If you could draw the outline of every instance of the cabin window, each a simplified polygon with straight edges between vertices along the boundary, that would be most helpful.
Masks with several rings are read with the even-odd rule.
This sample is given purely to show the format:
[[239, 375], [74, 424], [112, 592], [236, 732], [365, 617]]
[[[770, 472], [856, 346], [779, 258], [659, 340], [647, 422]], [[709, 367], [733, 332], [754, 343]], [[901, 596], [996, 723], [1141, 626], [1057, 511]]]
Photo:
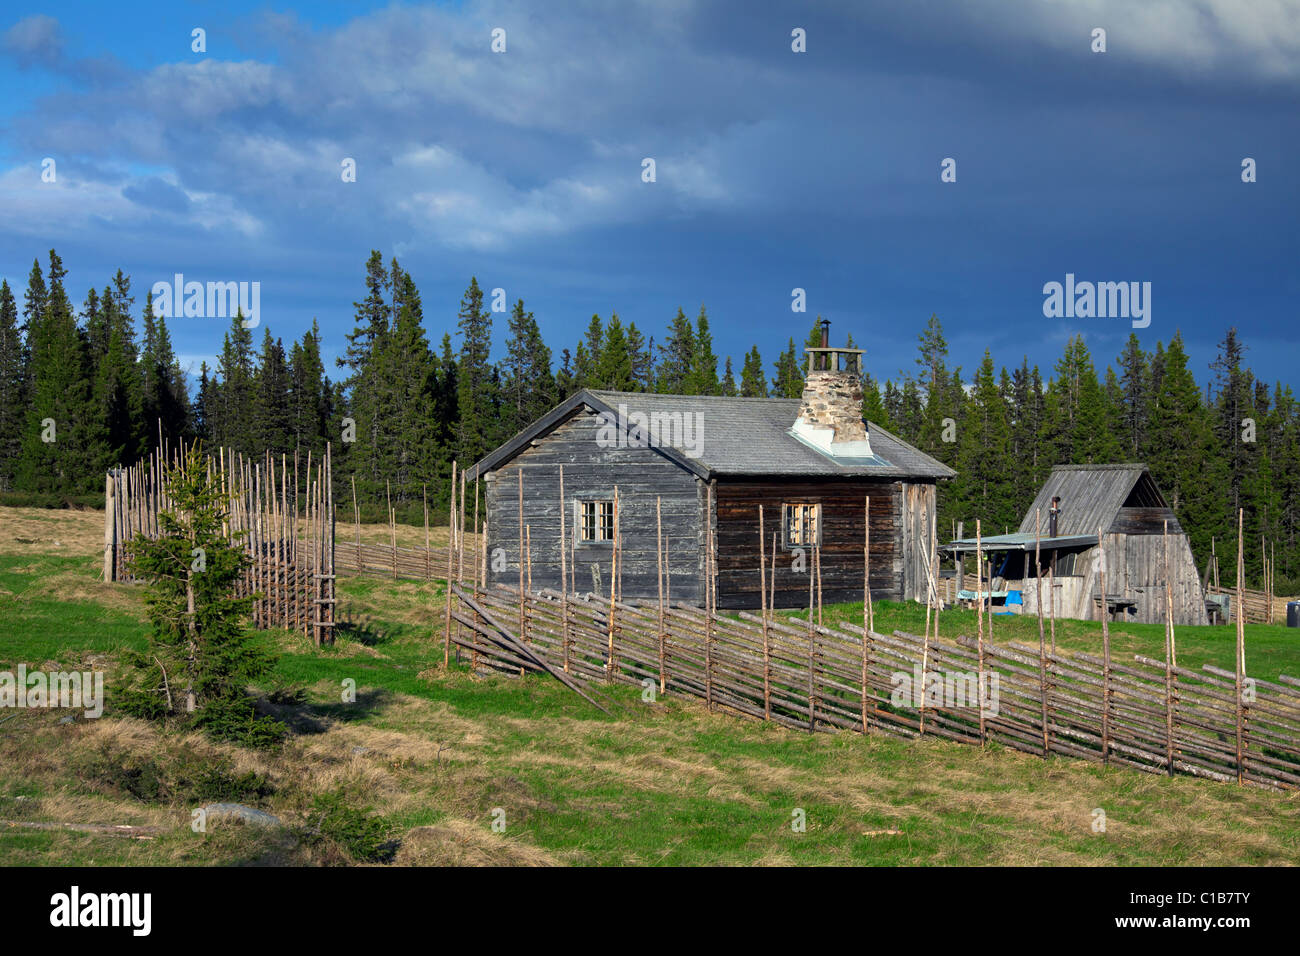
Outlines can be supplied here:
[[614, 505], [612, 500], [580, 501], [578, 526], [580, 542], [605, 542], [612, 541], [614, 537]]
[[785, 545], [787, 548], [808, 547], [820, 544], [821, 535], [820, 504], [815, 503], [798, 502], [783, 504]]

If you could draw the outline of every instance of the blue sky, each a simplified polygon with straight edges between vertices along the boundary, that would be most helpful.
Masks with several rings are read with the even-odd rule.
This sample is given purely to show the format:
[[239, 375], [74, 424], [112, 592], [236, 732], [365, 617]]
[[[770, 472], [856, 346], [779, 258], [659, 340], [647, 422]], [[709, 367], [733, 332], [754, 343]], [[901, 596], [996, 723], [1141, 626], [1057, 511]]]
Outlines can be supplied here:
[[[618, 315], [658, 338], [680, 304], [691, 315], [707, 304], [719, 353], [736, 359], [757, 343], [767, 364], [821, 312], [837, 342], [850, 330], [877, 378], [912, 369], [917, 336], [931, 312], [943, 320], [955, 363], [971, 373], [988, 347], [999, 364], [1017, 364], [1023, 354], [1049, 372], [1070, 333], [1084, 333], [1101, 367], [1115, 358], [1132, 327], [1124, 318], [1045, 319], [1043, 285], [1074, 273], [1079, 280], [1151, 282], [1151, 325], [1138, 333], [1148, 347], [1181, 329], [1201, 381], [1225, 328], [1238, 326], [1257, 374], [1295, 383], [1300, 193], [1296, 178], [1300, 84], [1300, 0], [1002, 0], [778, 3], [687, 0], [431, 4], [198, 2], [156, 5], [62, 3], [37, 14], [8, 9], [0, 24], [0, 272], [20, 293], [34, 257], [60, 251], [76, 302], [120, 267], [132, 276], [139, 306], [151, 284], [182, 272], [191, 281], [260, 281], [262, 322], [288, 342], [319, 318], [327, 356], [342, 349], [370, 248], [398, 257], [420, 286], [431, 342], [450, 330], [468, 277], [526, 302], [556, 353], [575, 343], [593, 313]], [[193, 367], [219, 350], [225, 319], [181, 317], [170, 322], [177, 350]], [[807, 290], [808, 315], [791, 314], [792, 288]], [[941, 161], [956, 159], [957, 182], [940, 182]], [[206, 29], [206, 54], [191, 52], [193, 28]], [[57, 182], [41, 182], [43, 158], [56, 159]], [[1242, 183], [1242, 158], [1256, 160], [1257, 182]], [[357, 182], [341, 181], [343, 158], [357, 160]], [[643, 158], [655, 158], [657, 182], [641, 182]], [[807, 53], [791, 51], [793, 28], [806, 30]], [[506, 52], [491, 52], [492, 29], [506, 30]], [[1092, 52], [1095, 27], [1106, 29], [1106, 52]]]

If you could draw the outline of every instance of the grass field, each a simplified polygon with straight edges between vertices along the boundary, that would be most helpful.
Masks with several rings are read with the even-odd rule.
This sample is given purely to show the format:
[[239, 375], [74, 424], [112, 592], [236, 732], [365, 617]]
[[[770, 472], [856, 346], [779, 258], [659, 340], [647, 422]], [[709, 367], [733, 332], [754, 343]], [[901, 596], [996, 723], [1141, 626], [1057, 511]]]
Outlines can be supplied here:
[[[58, 711], [0, 712], [0, 864], [346, 864], [358, 861], [348, 824], [362, 811], [384, 831], [385, 858], [396, 864], [964, 864], [1227, 865], [1300, 863], [1300, 794], [1266, 792], [1182, 777], [1170, 778], [926, 739], [912, 742], [851, 734], [809, 734], [707, 713], [701, 703], [670, 697], [646, 704], [632, 687], [612, 690], [623, 709], [606, 718], [549, 678], [474, 678], [462, 666], [442, 670], [441, 585], [346, 577], [338, 583], [343, 626], [336, 647], [317, 651], [299, 634], [266, 633], [280, 652], [274, 683], [260, 689], [263, 709], [287, 720], [295, 732], [277, 752], [257, 751], [170, 732], [113, 713], [111, 687], [122, 650], [146, 645], [147, 629], [140, 589], [97, 582], [103, 514], [0, 508], [0, 668], [97, 666], [109, 670], [109, 706], [104, 718], [61, 723]], [[1246, 639], [1251, 673], [1300, 673], [1300, 652], [1285, 628], [1251, 626]], [[217, 800], [233, 800], [273, 812], [287, 824], [275, 830], [216, 824], [200, 835], [189, 828], [192, 809]], [[1232, 663], [1232, 628], [1184, 628], [1178, 632], [1181, 664]], [[11, 822], [123, 824], [158, 828], [151, 841], [11, 826]], [[1126, 625], [1112, 629], [1115, 654], [1162, 653], [1163, 628]], [[1058, 647], [1097, 651], [1100, 638], [1096, 624], [1057, 622]], [[924, 608], [887, 604], [878, 608], [877, 628], [922, 629]], [[995, 639], [1037, 642], [1037, 621], [997, 617]], [[974, 615], [954, 610], [943, 615], [945, 633], [972, 632]], [[861, 607], [826, 608], [829, 619], [860, 620]], [[342, 703], [341, 686], [356, 681], [357, 702]], [[796, 810], [806, 815], [806, 832], [791, 828]], [[1097, 809], [1105, 813], [1105, 832], [1094, 831]]]

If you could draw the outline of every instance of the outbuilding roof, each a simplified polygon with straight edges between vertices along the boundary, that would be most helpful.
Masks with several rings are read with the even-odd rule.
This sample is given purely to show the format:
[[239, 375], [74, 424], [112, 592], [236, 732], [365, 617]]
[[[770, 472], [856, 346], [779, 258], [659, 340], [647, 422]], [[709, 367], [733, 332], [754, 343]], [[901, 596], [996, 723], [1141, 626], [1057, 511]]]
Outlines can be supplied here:
[[875, 424], [867, 423], [872, 458], [834, 459], [794, 436], [791, 430], [801, 406], [800, 399], [669, 395], [582, 389], [466, 471], [470, 481], [505, 464], [532, 441], [537, 440], [564, 421], [583, 405], [609, 417], [621, 431], [646, 432], [649, 445], [705, 479], [720, 475], [768, 477], [829, 477], [950, 478], [956, 475], [952, 469]]
[[[1037, 545], [1044, 549], [1068, 550], [1090, 547], [1097, 543], [1099, 530], [1110, 530], [1123, 507], [1164, 508], [1168, 506], [1145, 465], [1141, 463], [1118, 464], [1057, 465], [1040, 490], [1016, 533], [984, 536], [978, 546], [984, 551], [1033, 551]], [[943, 550], [951, 553], [976, 551], [976, 538], [963, 538], [951, 541]], [[1052, 498], [1061, 498], [1056, 537], [1048, 537]]]
[[1023, 518], [1019, 532], [1031, 534], [1035, 531], [1035, 514], [1041, 511], [1041, 526], [1045, 533], [1053, 496], [1061, 498], [1057, 535], [1096, 535], [1099, 529], [1110, 529], [1119, 511], [1133, 495], [1135, 502], [1147, 507], [1168, 507], [1150, 475], [1146, 465], [1141, 463], [1119, 464], [1056, 465]]

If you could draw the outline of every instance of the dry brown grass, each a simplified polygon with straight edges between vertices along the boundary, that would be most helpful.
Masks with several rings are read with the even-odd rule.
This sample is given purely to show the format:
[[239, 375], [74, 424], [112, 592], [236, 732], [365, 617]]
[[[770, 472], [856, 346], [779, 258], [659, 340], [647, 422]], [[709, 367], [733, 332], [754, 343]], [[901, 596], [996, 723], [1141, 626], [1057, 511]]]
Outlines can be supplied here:
[[[103, 557], [105, 513], [101, 510], [82, 510], [0, 507], [0, 553]], [[395, 529], [397, 545], [401, 548], [425, 548], [425, 528], [398, 524]], [[369, 544], [390, 545], [392, 538], [388, 524], [362, 524], [359, 529], [361, 542]], [[430, 526], [429, 543], [435, 557], [445, 557], [449, 533], [447, 526]], [[340, 508], [335, 536], [340, 540], [354, 541], [357, 530]], [[466, 534], [466, 554], [472, 554], [478, 543], [477, 536]], [[312, 531], [305, 521], [299, 523], [299, 533], [305, 541]], [[472, 521], [472, 513], [465, 522]]]
[[0, 553], [103, 557], [104, 515], [103, 511], [0, 507]]
[[488, 830], [475, 821], [454, 817], [436, 825], [412, 828], [402, 838], [402, 844], [394, 863], [407, 866], [552, 866], [561, 865], [561, 860], [540, 848], [509, 839]]
[[[321, 732], [298, 737], [274, 756], [213, 742], [199, 735], [165, 735], [140, 720], [108, 719], [59, 726], [38, 713], [26, 717], [41, 746], [17, 747], [11, 738], [0, 738], [0, 757], [13, 779], [36, 784], [46, 793], [37, 800], [0, 802], [0, 818], [165, 826], [172, 837], [122, 851], [134, 862], [196, 863], [219, 851], [276, 862], [341, 863], [337, 852], [252, 832], [208, 833], [200, 845], [188, 838], [188, 805], [151, 806], [90, 781], [70, 783], [76, 767], [93, 755], [114, 754], [121, 760], [164, 759], [186, 749], [195, 760], [228, 760], [236, 771], [262, 774], [278, 788], [264, 807], [294, 826], [306, 824], [313, 795], [341, 792], [397, 818], [438, 809], [443, 819], [399, 833], [398, 865], [552, 865], [591, 861], [585, 853], [539, 848], [517, 825], [561, 809], [527, 782], [539, 771], [608, 788], [686, 798], [691, 795], [762, 811], [773, 793], [792, 793], [805, 805], [840, 806], [851, 811], [847, 823], [810, 819], [810, 833], [828, 827], [849, 839], [874, 833], [881, 841], [927, 836], [935, 845], [913, 862], [1024, 865], [1107, 865], [1118, 861], [1110, 853], [1080, 852], [1079, 839], [1102, 841], [1097, 846], [1140, 846], [1153, 862], [1175, 859], [1193, 847], [1197, 864], [1232, 865], [1249, 858], [1294, 864], [1295, 858], [1268, 835], [1278, 816], [1300, 810], [1300, 794], [1265, 794], [1184, 778], [1171, 780], [1119, 770], [1099, 774], [1091, 765], [925, 740], [910, 742], [910, 764], [882, 774], [889, 763], [871, 755], [896, 745], [883, 740], [816, 735], [801, 741], [828, 757], [814, 774], [775, 758], [705, 752], [691, 745], [698, 732], [728, 723], [739, 735], [789, 734], [701, 713], [669, 722], [641, 716], [619, 723], [573, 719], [469, 718], [440, 701], [394, 694], [377, 722], [326, 722]], [[799, 862], [781, 845], [778, 820], [771, 834], [756, 832], [749, 842], [757, 865], [782, 866]], [[570, 803], [606, 825], [632, 813], [621, 801], [579, 793]], [[629, 850], [624, 863], [670, 862], [690, 833], [669, 834], [653, 855]], [[54, 841], [70, 853], [90, 853], [95, 837], [66, 833]], [[510, 834], [494, 834], [489, 827], [492, 808], [504, 807], [512, 824]], [[536, 736], [537, 747], [518, 748], [503, 742], [505, 729]], [[1092, 811], [1100, 806], [1107, 814], [1106, 834], [1092, 834]], [[627, 744], [638, 751], [612, 759], [610, 746]], [[972, 860], [971, 835], [977, 835], [988, 848]], [[903, 836], [877, 833], [881, 828], [901, 828]], [[474, 681], [459, 672], [446, 681]]]

